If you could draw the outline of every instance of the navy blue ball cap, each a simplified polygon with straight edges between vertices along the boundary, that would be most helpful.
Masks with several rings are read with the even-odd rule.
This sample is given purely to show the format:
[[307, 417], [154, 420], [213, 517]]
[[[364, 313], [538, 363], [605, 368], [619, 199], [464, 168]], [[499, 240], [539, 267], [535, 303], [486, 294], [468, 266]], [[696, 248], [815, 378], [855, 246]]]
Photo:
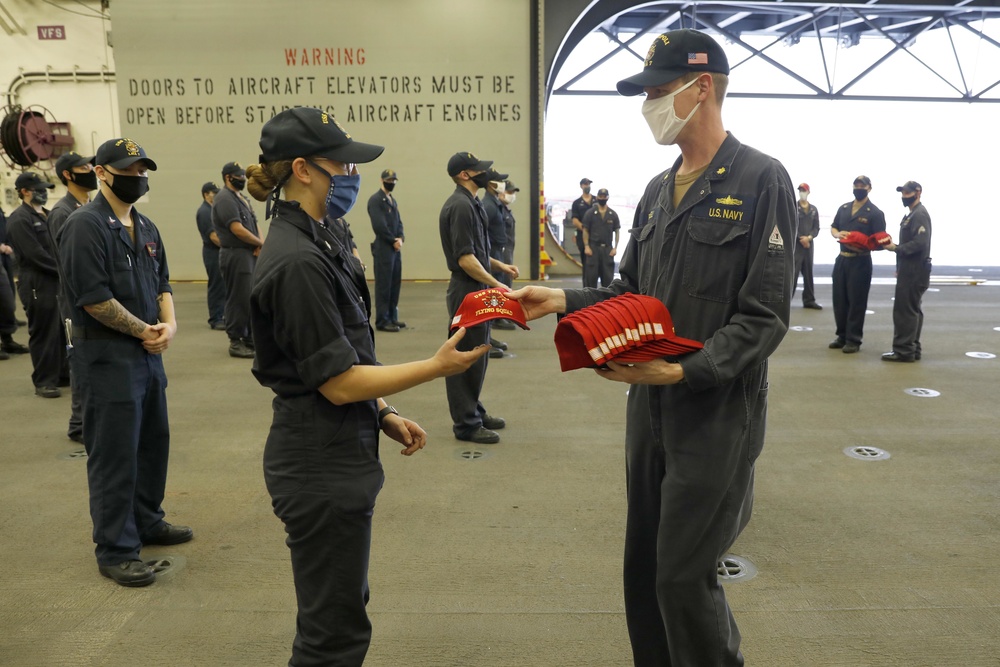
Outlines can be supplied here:
[[481, 160], [470, 152], [460, 152], [455, 154], [449, 159], [447, 168], [449, 176], [453, 177], [465, 170], [481, 172], [489, 170], [494, 161], [485, 160]]
[[385, 147], [355, 141], [342, 125], [328, 112], [309, 107], [297, 107], [280, 112], [267, 122], [262, 129], [259, 145], [261, 150], [260, 162], [272, 162], [297, 158], [320, 157], [340, 162], [357, 164], [372, 162], [383, 153]]
[[222, 168], [221, 174], [224, 178], [227, 175], [241, 177], [245, 176], [245, 170], [240, 163], [235, 161], [226, 163]]
[[88, 164], [94, 164], [95, 160], [94, 156], [88, 157], [83, 156], [73, 151], [69, 151], [58, 158], [55, 164], [55, 171], [57, 175], [61, 175], [63, 171], [70, 171], [74, 168]]
[[704, 32], [688, 29], [683, 29], [664, 33], [658, 36], [648, 50], [642, 72], [617, 82], [617, 90], [623, 96], [633, 96], [642, 93], [645, 87], [656, 87], [673, 81], [690, 72], [714, 72], [728, 75], [730, 70], [727, 57], [720, 44]]
[[98, 149], [95, 158], [95, 165], [110, 166], [116, 169], [125, 169], [140, 160], [144, 161], [148, 169], [153, 171], [157, 169], [156, 163], [149, 157], [141, 146], [129, 138], [119, 138], [106, 141]]
[[19, 191], [23, 189], [32, 190], [36, 190], [44, 188], [48, 189], [52, 189], [56, 186], [42, 179], [36, 172], [26, 171], [18, 175], [15, 181], [15, 188]]
[[203, 184], [201, 191], [202, 194], [215, 193], [219, 192], [219, 187], [215, 183], [210, 181]]
[[496, 169], [491, 167], [487, 172], [490, 181], [499, 182], [503, 182], [508, 178], [509, 174], [501, 173], [496, 170]]

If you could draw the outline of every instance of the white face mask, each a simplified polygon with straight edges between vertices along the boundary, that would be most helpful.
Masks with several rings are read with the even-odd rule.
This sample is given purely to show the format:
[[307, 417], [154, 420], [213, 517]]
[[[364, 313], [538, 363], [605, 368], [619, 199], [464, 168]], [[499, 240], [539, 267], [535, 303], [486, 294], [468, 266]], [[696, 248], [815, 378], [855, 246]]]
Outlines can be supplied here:
[[491, 181], [490, 183], [495, 189], [498, 197], [505, 192], [505, 182], [499, 181]]
[[512, 206], [516, 199], [516, 193], [508, 193], [503, 196], [505, 202], [508, 206]]
[[799, 200], [804, 202], [808, 200], [809, 193], [805, 191], [799, 191]]
[[688, 116], [683, 119], [678, 118], [674, 106], [674, 98], [681, 92], [693, 85], [698, 80], [695, 79], [670, 94], [654, 99], [647, 98], [644, 102], [642, 108], [642, 113], [653, 134], [655, 141], [661, 145], [669, 145], [674, 144], [678, 135], [699, 108], [701, 103], [696, 104]]

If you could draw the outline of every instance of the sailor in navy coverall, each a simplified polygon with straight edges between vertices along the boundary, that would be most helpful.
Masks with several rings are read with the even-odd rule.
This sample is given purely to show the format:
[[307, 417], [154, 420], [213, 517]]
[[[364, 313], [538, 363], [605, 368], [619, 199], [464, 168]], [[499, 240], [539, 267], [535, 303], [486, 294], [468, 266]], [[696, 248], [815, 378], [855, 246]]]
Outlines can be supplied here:
[[70, 215], [60, 241], [60, 256], [67, 300], [72, 306], [73, 370], [83, 403], [83, 439], [88, 455], [88, 479], [96, 556], [101, 574], [124, 586], [144, 586], [156, 581], [152, 569], [138, 558], [142, 545], [177, 544], [192, 539], [191, 528], [165, 523], [161, 504], [164, 497], [170, 440], [166, 396], [167, 381], [161, 354], [168, 348], [176, 329], [166, 252], [155, 224], [131, 205], [148, 190], [146, 172], [157, 167], [138, 144], [126, 138], [106, 141], [98, 150], [95, 161], [101, 191], [93, 200]]

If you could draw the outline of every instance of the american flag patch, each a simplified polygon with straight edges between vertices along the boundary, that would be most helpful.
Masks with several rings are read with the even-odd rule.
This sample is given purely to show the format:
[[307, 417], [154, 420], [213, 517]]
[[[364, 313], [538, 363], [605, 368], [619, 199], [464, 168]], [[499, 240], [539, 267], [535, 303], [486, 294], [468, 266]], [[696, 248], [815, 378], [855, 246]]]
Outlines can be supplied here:
[[688, 59], [687, 63], [690, 65], [707, 65], [708, 63], [707, 53], [702, 52], [700, 53], [688, 53]]

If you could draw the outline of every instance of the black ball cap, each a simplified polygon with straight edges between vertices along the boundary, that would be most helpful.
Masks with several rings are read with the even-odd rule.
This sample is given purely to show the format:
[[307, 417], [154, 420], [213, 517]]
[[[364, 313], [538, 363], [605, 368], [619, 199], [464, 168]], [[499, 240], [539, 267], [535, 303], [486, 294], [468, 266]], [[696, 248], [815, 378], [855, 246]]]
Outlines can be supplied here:
[[896, 191], [901, 192], [922, 192], [922, 187], [917, 181], [910, 180], [903, 184], [904, 185], [896, 187]]
[[268, 121], [262, 129], [259, 145], [261, 150], [260, 162], [270, 162], [297, 158], [320, 157], [340, 162], [357, 164], [375, 161], [382, 153], [385, 147], [355, 141], [331, 114], [316, 108], [306, 107], [295, 107], [281, 112]]
[[702, 32], [689, 29], [682, 29], [661, 34], [654, 41], [647, 52], [643, 72], [618, 82], [617, 89], [622, 96], [633, 96], [642, 93], [644, 88], [659, 86], [673, 81], [690, 72], [714, 72], [728, 75], [730, 70], [727, 57], [721, 46], [710, 36]]
[[32, 190], [36, 190], [44, 188], [53, 189], [55, 185], [45, 181], [35, 172], [26, 171], [18, 175], [15, 181], [15, 188], [19, 191], [23, 189]]
[[202, 194], [215, 193], [219, 192], [219, 187], [213, 182], [207, 182], [203, 184], [203, 185], [201, 190]]
[[245, 169], [237, 162], [228, 162], [223, 167], [221, 172], [222, 176], [231, 175], [241, 177], [245, 175]]
[[148, 157], [142, 147], [129, 138], [119, 138], [106, 141], [98, 148], [95, 158], [95, 165], [111, 166], [116, 169], [125, 169], [140, 160], [144, 161], [148, 169], [153, 171], [157, 169], [156, 163]]
[[872, 183], [869, 177], [861, 175], [855, 178], [852, 184], [856, 185], [861, 184], [872, 188]]
[[480, 172], [489, 170], [494, 162], [487, 160], [481, 160], [470, 152], [458, 152], [449, 159], [447, 168], [449, 176], [453, 177], [464, 171], [476, 171]]
[[70, 171], [74, 168], [88, 164], [94, 164], [95, 160], [94, 156], [88, 157], [82, 156], [75, 152], [71, 151], [60, 156], [55, 163], [55, 173], [61, 175], [63, 171]]
[[384, 169], [381, 174], [381, 180], [388, 181], [396, 181], [398, 178], [398, 174], [395, 170], [391, 169]]

